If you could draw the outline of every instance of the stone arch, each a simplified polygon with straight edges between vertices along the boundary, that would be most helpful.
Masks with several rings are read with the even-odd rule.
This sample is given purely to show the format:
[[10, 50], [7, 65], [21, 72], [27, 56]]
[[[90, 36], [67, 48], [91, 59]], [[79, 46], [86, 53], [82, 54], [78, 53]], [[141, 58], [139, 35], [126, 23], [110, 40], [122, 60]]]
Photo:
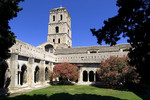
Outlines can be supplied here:
[[94, 73], [95, 72], [91, 71], [89, 73], [89, 81], [92, 82], [94, 81]]
[[87, 71], [83, 71], [83, 81], [86, 82], [88, 81], [88, 75]]
[[22, 85], [26, 83], [27, 83], [27, 67], [28, 66], [24, 65], [21, 67], [20, 78], [20, 85]]
[[11, 80], [10, 77], [11, 79], [10, 70], [8, 68], [8, 64], [5, 62], [4, 62], [0, 64], [0, 88], [7, 88], [9, 85]]
[[39, 82], [40, 78], [39, 80], [40, 76], [40, 70], [38, 66], [35, 67], [34, 76], [34, 81], [35, 83]]
[[49, 78], [49, 72], [47, 66], [45, 69], [45, 80], [48, 80]]
[[45, 51], [52, 53], [53, 53], [53, 45], [49, 44], [48, 43], [45, 47]]

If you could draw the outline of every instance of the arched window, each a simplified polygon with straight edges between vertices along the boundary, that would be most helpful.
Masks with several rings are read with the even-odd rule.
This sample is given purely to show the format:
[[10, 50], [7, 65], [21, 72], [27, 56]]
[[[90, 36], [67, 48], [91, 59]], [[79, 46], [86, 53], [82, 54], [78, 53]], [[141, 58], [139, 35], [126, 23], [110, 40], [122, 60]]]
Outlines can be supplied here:
[[45, 46], [45, 51], [52, 53], [53, 53], [53, 46], [49, 44]]
[[55, 28], [56, 33], [59, 33], [59, 27], [57, 25]]
[[61, 14], [60, 16], [60, 20], [63, 20], [63, 16]]
[[55, 16], [53, 16], [53, 21], [55, 21]]
[[55, 39], [53, 39], [53, 43], [55, 43]]
[[58, 39], [58, 43], [60, 43], [60, 39]]

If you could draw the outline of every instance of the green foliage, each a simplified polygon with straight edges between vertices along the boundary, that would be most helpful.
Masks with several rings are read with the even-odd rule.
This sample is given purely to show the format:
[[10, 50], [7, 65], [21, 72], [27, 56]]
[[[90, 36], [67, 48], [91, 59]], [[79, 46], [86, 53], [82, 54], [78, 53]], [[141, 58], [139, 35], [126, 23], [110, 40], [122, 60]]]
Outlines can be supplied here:
[[123, 85], [123, 86], [127, 84], [136, 83], [136, 84], [139, 83], [140, 79], [139, 75], [136, 71], [136, 68], [132, 66], [131, 67], [128, 63], [128, 58], [126, 57], [111, 57], [106, 60], [101, 62], [99, 69], [97, 71], [98, 77], [99, 75], [100, 81], [101, 81], [107, 84], [112, 85]]
[[127, 41], [131, 44], [131, 48], [129, 54], [129, 58], [131, 59], [130, 64], [136, 66], [137, 69], [142, 78], [142, 82], [146, 82], [144, 83], [150, 82], [149, 72], [150, 60], [149, 62], [150, 56], [150, 28], [149, 30], [150, 22], [150, 0], [117, 0], [117, 5], [119, 8], [118, 13], [119, 14], [115, 16], [111, 18], [110, 18], [106, 21], [104, 21], [104, 26], [100, 29], [99, 30], [91, 29], [92, 33], [97, 37], [99, 45], [100, 43], [101, 45], [102, 41], [105, 41], [106, 44], [115, 45], [117, 41], [121, 39], [123, 37], [128, 37], [128, 39]]
[[17, 17], [17, 13], [21, 10], [23, 9], [21, 8], [19, 8], [18, 3], [21, 1], [25, 1], [23, 0], [0, 0], [0, 63], [3, 59], [7, 59], [9, 56], [10, 58], [9, 49], [15, 42], [15, 37], [16, 37], [13, 32], [10, 31], [9, 20], [14, 19], [12, 18]]
[[76, 81], [78, 79], [79, 75], [78, 67], [75, 65], [70, 64], [65, 62], [65, 63], [58, 64], [54, 66], [53, 72], [50, 74], [50, 80], [55, 79], [53, 78], [58, 78], [62, 80], [63, 81], [65, 81], [69, 79], [71, 81]]

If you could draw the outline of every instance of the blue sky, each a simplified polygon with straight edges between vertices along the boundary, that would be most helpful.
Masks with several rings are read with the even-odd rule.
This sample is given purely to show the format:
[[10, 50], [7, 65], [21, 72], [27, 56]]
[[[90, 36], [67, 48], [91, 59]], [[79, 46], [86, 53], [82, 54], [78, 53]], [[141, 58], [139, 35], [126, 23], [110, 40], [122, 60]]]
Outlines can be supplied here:
[[[92, 36], [92, 34], [90, 30], [92, 28], [96, 28], [96, 29], [100, 28], [104, 25], [103, 22], [105, 20], [116, 15], [118, 10], [118, 8], [116, 5], [116, 0], [24, 0], [26, 1], [19, 3], [20, 7], [23, 7], [23, 10], [19, 12], [17, 17], [10, 21], [11, 31], [13, 31], [19, 40], [25, 42], [34, 46], [37, 46], [47, 41], [48, 26], [49, 18], [49, 10], [60, 7], [60, 5], [67, 8], [71, 16], [72, 39], [72, 46], [74, 47], [85, 46], [89, 46], [98, 45], [96, 37]], [[126, 43], [126, 39], [122, 39], [117, 43]], [[105, 45], [104, 42], [103, 45]]]

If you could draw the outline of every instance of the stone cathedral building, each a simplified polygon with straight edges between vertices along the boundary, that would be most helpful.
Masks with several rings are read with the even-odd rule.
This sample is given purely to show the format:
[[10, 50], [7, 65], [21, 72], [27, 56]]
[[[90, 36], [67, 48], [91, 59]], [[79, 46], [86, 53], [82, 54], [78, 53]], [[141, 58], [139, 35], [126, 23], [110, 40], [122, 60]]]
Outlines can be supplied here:
[[0, 65], [0, 68], [4, 69], [0, 72], [0, 88], [7, 88], [12, 92], [18, 91], [24, 89], [30, 89], [38, 87], [42, 87], [46, 85], [49, 81], [49, 75], [53, 70], [54, 65], [58, 64], [59, 63], [68, 62], [72, 64], [76, 64], [79, 68], [80, 74], [77, 84], [82, 84], [89, 83], [89, 84], [97, 81], [96, 75], [96, 71], [99, 65], [101, 60], [109, 58], [111, 56], [119, 56], [117, 57], [126, 56], [128, 52], [129, 51], [127, 51], [130, 46], [129, 44], [120, 44], [115, 46], [109, 47], [111, 46], [100, 46], [78, 47], [72, 47], [72, 40], [71, 21], [71, 17], [67, 9], [62, 7], [50, 10], [49, 21], [48, 27], [47, 42], [44, 43], [36, 47], [26, 43], [19, 40], [16, 40], [16, 44], [11, 47], [10, 49], [11, 53], [11, 57], [5, 62]]

